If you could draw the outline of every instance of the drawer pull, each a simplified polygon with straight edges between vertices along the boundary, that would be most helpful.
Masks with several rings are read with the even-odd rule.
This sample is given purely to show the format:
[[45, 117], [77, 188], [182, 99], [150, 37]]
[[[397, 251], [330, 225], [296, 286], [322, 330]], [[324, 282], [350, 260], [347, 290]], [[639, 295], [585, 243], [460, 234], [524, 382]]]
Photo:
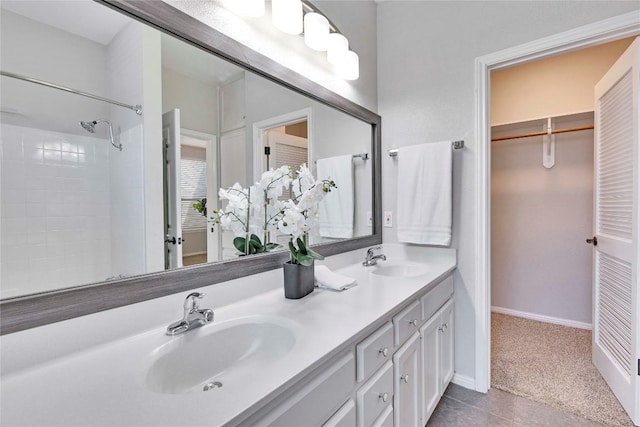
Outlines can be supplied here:
[[384, 402], [382, 403], [386, 403], [388, 399], [388, 393], [384, 392], [385, 393], [380, 393], [378, 397]]
[[382, 354], [383, 357], [387, 357], [389, 352], [387, 347], [386, 347], [379, 349], [379, 353]]
[[415, 319], [411, 320], [408, 321], [410, 325], [415, 326], [419, 325], [418, 324], [418, 321]]
[[448, 322], [444, 324], [443, 327], [444, 329], [448, 329]]
[[409, 381], [409, 374], [402, 375], [400, 379], [406, 383], [410, 382]]

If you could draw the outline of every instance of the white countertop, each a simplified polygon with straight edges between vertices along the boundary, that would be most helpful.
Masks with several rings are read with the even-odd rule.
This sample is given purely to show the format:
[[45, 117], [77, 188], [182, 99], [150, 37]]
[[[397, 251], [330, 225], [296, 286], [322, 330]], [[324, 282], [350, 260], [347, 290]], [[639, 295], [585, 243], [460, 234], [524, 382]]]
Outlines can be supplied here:
[[[176, 337], [165, 336], [165, 327], [158, 328], [67, 355], [51, 361], [4, 375], [0, 384], [1, 402], [0, 421], [3, 426], [36, 425], [124, 426], [128, 425], [173, 426], [235, 424], [269, 401], [275, 393], [291, 385], [332, 356], [333, 352], [364, 332], [381, 318], [421, 293], [432, 283], [456, 267], [455, 250], [434, 251], [420, 261], [428, 265], [427, 274], [413, 278], [391, 278], [372, 275], [358, 263], [335, 270], [336, 262], [326, 262], [336, 271], [357, 279], [359, 285], [343, 292], [318, 290], [299, 300], [286, 300], [280, 287], [220, 308], [204, 306], [215, 310], [215, 323]], [[144, 385], [146, 372], [155, 349], [173, 340], [192, 339], [218, 324], [245, 316], [274, 316], [290, 324], [296, 336], [294, 348], [286, 355], [260, 370], [260, 376], [236, 374], [231, 378], [220, 377], [225, 386], [217, 390], [179, 394], [167, 394], [150, 391]], [[403, 263], [397, 258], [388, 263]]]

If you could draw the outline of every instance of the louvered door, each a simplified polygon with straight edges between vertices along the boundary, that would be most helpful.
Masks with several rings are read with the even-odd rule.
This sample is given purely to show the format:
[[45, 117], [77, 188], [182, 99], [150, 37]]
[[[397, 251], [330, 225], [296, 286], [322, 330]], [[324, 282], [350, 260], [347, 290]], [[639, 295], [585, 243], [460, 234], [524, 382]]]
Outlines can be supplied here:
[[638, 88], [640, 67], [638, 67], [640, 42], [637, 38], [595, 87], [596, 115], [594, 225], [596, 244], [594, 250], [593, 361], [625, 409], [638, 426], [640, 421], [639, 360], [640, 323], [637, 267], [639, 254], [638, 245]]

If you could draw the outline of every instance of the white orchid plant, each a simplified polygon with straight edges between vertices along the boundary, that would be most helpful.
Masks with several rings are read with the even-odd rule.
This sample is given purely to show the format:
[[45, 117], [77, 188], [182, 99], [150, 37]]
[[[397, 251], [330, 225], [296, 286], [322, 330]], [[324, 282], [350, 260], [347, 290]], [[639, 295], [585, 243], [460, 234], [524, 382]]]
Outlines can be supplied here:
[[[230, 230], [235, 234], [234, 245], [242, 254], [247, 255], [270, 251], [279, 245], [269, 242], [270, 233], [278, 231], [290, 236], [289, 248], [291, 255], [291, 264], [311, 265], [314, 259], [322, 259], [322, 256], [308, 248], [306, 242], [308, 235], [318, 231], [318, 207], [320, 202], [331, 189], [337, 187], [333, 180], [316, 180], [306, 165], [302, 165], [298, 171], [293, 172], [288, 165], [263, 173], [259, 182], [247, 189], [242, 188], [238, 183], [227, 189], [220, 189], [219, 194], [220, 199], [229, 201], [224, 209], [214, 211], [215, 219], [224, 229]], [[286, 201], [280, 200], [285, 188], [291, 187], [294, 197]], [[258, 235], [262, 233], [262, 241]]]

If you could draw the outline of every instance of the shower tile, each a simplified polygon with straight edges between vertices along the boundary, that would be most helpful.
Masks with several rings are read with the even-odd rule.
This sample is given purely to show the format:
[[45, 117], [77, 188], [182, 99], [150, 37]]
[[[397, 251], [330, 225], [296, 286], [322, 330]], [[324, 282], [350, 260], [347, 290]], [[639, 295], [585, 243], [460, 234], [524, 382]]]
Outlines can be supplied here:
[[24, 157], [25, 163], [30, 164], [44, 164], [44, 150], [41, 148], [32, 148], [24, 147]]
[[3, 203], [5, 209], [4, 216], [7, 218], [22, 218], [26, 216], [26, 203]]
[[13, 160], [14, 159], [22, 159], [24, 155], [23, 146], [22, 141], [11, 140], [4, 143], [3, 146], [3, 155], [5, 159]]
[[61, 151], [65, 152], [74, 153], [78, 154], [78, 148], [77, 144], [65, 141], [61, 143]]
[[57, 164], [61, 163], [62, 159], [62, 152], [58, 150], [54, 150], [46, 149], [44, 151], [44, 159], [45, 163], [52, 164]]

